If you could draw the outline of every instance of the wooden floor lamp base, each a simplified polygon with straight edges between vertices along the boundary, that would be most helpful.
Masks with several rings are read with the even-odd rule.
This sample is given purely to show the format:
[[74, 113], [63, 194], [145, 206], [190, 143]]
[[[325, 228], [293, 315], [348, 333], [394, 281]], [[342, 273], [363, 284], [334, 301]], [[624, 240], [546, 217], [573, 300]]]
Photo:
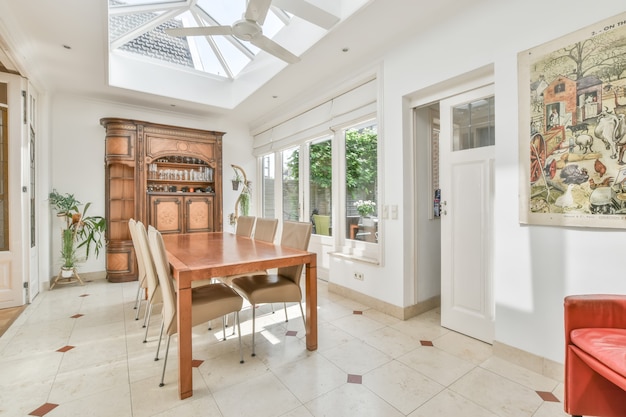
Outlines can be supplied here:
[[[53, 281], [50, 287], [52, 289], [58, 284], [69, 284], [79, 282], [81, 286], [85, 284], [84, 283], [77, 272], [75, 268], [67, 269], [61, 268], [58, 274]], [[70, 271], [72, 275], [66, 276], [62, 273], [65, 271]]]

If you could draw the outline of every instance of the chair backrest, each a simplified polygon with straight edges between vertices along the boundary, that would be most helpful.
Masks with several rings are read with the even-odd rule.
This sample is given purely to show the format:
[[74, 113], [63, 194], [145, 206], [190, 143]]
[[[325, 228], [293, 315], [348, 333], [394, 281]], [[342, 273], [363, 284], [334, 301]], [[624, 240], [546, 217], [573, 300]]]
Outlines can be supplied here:
[[140, 252], [142, 253], [142, 259], [144, 264], [144, 268], [146, 276], [146, 280], [148, 292], [148, 299], [151, 304], [161, 303], [162, 299], [162, 296], [157, 275], [156, 274], [154, 260], [148, 244], [148, 238], [145, 226], [142, 222], [138, 221], [135, 226], [136, 235]]
[[237, 218], [236, 231], [236, 235], [240, 236], [251, 237], [254, 226], [256, 217], [252, 216], [240, 216]]
[[[281, 246], [284, 246], [296, 249], [307, 250], [311, 236], [312, 226], [311, 222], [304, 222], [284, 221], [281, 239]], [[298, 265], [296, 266], [284, 267], [278, 269], [278, 274], [287, 278], [299, 285], [300, 278], [302, 273], [303, 265]]]
[[273, 218], [257, 218], [256, 223], [254, 234], [254, 239], [260, 241], [273, 243], [276, 234], [278, 223], [278, 219]]
[[147, 286], [145, 269], [144, 265], [144, 261], [142, 257], [142, 254], [139, 248], [139, 245], [136, 234], [136, 222], [132, 217], [128, 222], [129, 229], [137, 262], [138, 272], [138, 280], [142, 288], [146, 288]]
[[314, 214], [312, 217], [315, 224], [315, 230], [316, 234], [321, 235], [330, 236], [330, 216], [326, 215], [322, 215]]
[[161, 290], [162, 290], [163, 302], [162, 314], [163, 318], [163, 328], [168, 335], [172, 335], [176, 333], [176, 298], [174, 284], [170, 276], [170, 271], [166, 253], [161, 233], [151, 225], [148, 229], [148, 240], [151, 254], [154, 260], [155, 267]]

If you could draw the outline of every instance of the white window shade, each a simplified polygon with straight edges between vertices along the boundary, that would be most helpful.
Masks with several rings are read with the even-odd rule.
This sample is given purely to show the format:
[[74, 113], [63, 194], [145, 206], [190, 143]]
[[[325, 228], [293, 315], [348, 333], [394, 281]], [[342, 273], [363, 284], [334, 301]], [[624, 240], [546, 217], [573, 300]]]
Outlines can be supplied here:
[[285, 121], [261, 133], [254, 135], [253, 146], [253, 152], [255, 156], [259, 156], [301, 143], [308, 139], [334, 130], [348, 124], [376, 113], [377, 89], [377, 80], [373, 79], [347, 92], [337, 96], [315, 107]]

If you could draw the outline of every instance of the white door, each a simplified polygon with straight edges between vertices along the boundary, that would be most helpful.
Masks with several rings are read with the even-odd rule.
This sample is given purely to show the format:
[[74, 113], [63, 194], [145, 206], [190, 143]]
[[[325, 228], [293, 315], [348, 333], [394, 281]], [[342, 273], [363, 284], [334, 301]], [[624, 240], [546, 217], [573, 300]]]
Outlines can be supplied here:
[[441, 325], [448, 328], [489, 343], [494, 341], [494, 301], [492, 283], [494, 164], [495, 153], [494, 108], [493, 85], [489, 85], [440, 101], [440, 156], [441, 218]]
[[18, 76], [0, 73], [0, 88], [5, 93], [0, 103], [2, 118], [2, 130], [0, 144], [3, 148], [0, 158], [0, 308], [6, 308], [24, 305], [26, 301], [23, 282], [28, 282], [24, 275], [28, 269], [27, 256], [28, 243], [24, 240], [25, 226], [23, 213], [28, 213], [25, 195], [22, 191], [23, 150], [25, 143], [23, 110], [24, 106], [22, 94], [24, 87], [24, 80]]

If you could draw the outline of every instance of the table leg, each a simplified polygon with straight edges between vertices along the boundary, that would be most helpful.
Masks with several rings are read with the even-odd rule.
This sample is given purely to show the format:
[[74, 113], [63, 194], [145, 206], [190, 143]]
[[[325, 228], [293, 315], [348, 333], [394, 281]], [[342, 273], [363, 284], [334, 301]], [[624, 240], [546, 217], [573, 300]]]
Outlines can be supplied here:
[[177, 291], [177, 302], [178, 358], [178, 370], [179, 396], [181, 400], [193, 396], [192, 352], [191, 317], [192, 291], [190, 278], [186, 277], [184, 271], [177, 279], [178, 290]]
[[318, 344], [317, 304], [317, 283], [316, 260], [316, 255], [313, 255], [312, 261], [306, 265], [306, 286], [305, 290], [306, 294], [306, 345], [308, 350], [312, 351], [317, 350]]

